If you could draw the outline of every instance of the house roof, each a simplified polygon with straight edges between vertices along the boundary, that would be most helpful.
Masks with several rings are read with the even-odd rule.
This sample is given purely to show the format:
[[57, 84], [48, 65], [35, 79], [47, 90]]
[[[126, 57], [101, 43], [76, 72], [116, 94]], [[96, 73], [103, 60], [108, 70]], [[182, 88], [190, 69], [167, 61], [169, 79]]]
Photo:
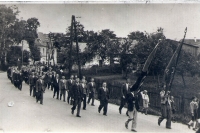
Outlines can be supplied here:
[[[186, 45], [190, 46], [191, 47], [199, 48], [200, 44], [200, 40], [199, 39], [199, 43], [198, 45], [197, 40], [195, 43], [194, 39], [185, 39], [183, 44]], [[183, 40], [178, 41], [169, 39], [166, 39], [177, 43], [179, 43]]]
[[184, 44], [192, 45], [198, 47], [200, 46], [200, 39], [196, 39], [196, 42], [195, 39], [185, 39], [184, 42]]
[[46, 47], [47, 43], [48, 41], [49, 43], [48, 34], [44, 34], [40, 32], [38, 32], [38, 37], [35, 41], [35, 43], [37, 46], [41, 46]]

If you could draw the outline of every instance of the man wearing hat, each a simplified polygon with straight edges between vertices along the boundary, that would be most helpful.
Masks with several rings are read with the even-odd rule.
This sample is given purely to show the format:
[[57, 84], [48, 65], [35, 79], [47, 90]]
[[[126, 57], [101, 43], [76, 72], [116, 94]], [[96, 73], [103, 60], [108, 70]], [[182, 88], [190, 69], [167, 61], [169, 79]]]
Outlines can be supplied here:
[[62, 96], [63, 94], [63, 100], [65, 103], [66, 88], [67, 90], [66, 86], [67, 88], [66, 84], [67, 86], [67, 81], [65, 80], [65, 76], [62, 76], [62, 78], [59, 82], [60, 98], [61, 101]]
[[138, 131], [136, 131], [137, 119], [137, 112], [139, 109], [138, 97], [137, 94], [138, 96], [137, 92], [132, 91], [128, 93], [126, 98], [128, 105], [128, 118], [129, 116], [128, 120], [125, 122], [125, 126], [128, 130], [128, 125], [131, 120], [132, 122], [132, 124], [131, 131], [136, 132]]
[[40, 75], [40, 76], [36, 83], [36, 90], [37, 94], [36, 98], [36, 102], [40, 101], [40, 104], [43, 104], [43, 94], [45, 91], [45, 84], [43, 79], [44, 77]]
[[149, 97], [147, 93], [147, 90], [143, 90], [145, 91], [141, 91], [141, 95], [143, 100], [143, 106], [142, 113], [146, 113], [144, 114], [147, 115], [147, 113], [149, 105]]

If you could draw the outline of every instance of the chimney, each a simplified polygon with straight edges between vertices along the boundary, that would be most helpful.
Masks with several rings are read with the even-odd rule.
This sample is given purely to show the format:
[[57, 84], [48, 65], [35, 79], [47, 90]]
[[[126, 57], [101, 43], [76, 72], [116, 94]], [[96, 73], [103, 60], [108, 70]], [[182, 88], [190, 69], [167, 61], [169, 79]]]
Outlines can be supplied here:
[[194, 41], [196, 42], [196, 37], [194, 37]]

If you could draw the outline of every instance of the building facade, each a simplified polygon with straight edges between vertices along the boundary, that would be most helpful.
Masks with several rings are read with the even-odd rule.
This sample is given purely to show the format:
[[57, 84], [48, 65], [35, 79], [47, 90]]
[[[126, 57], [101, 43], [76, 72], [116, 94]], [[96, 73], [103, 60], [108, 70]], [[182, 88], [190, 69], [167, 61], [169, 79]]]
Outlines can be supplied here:
[[53, 43], [49, 40], [48, 35], [49, 34], [44, 34], [40, 32], [38, 32], [38, 37], [35, 41], [35, 45], [37, 45], [38, 46], [40, 50], [41, 56], [40, 62], [44, 64], [56, 65], [57, 63], [57, 50], [56, 48], [52, 48], [54, 47], [50, 44]]

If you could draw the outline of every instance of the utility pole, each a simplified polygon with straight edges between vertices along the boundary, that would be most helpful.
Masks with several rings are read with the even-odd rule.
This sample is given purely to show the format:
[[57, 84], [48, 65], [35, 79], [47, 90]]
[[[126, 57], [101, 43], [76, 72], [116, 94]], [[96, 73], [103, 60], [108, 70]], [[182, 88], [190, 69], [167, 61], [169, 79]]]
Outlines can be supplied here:
[[46, 60], [45, 64], [47, 65], [47, 54], [48, 42], [45, 43], [47, 43], [46, 48]]
[[73, 19], [76, 17], [72, 15], [71, 23], [70, 36], [70, 45], [69, 58], [69, 69], [68, 67], [69, 71], [69, 78], [71, 75], [71, 71], [72, 61], [71, 56], [72, 58], [72, 52], [73, 38]]
[[49, 45], [47, 41], [47, 49], [48, 53], [47, 51], [48, 55], [48, 70], [49, 68]]
[[76, 26], [75, 15], [74, 18], [74, 27], [75, 33], [76, 47], [77, 54], [78, 66], [78, 71], [79, 79], [82, 78], [81, 67], [79, 53], [79, 48], [77, 34]]
[[[71, 56], [72, 58], [72, 47], [74, 39], [76, 40], [76, 49], [77, 55], [78, 69], [78, 75], [80, 79], [82, 77], [81, 68], [80, 60], [79, 55], [79, 48], [78, 44], [77, 31], [76, 29], [77, 27], [75, 19], [75, 17], [76, 16], [72, 15], [70, 34], [70, 45], [69, 60], [69, 77], [71, 74], [72, 61]], [[74, 35], [73, 33], [74, 31]], [[74, 37], [75, 35], [75, 39]]]
[[20, 66], [23, 66], [23, 39], [22, 42], [22, 65]]

